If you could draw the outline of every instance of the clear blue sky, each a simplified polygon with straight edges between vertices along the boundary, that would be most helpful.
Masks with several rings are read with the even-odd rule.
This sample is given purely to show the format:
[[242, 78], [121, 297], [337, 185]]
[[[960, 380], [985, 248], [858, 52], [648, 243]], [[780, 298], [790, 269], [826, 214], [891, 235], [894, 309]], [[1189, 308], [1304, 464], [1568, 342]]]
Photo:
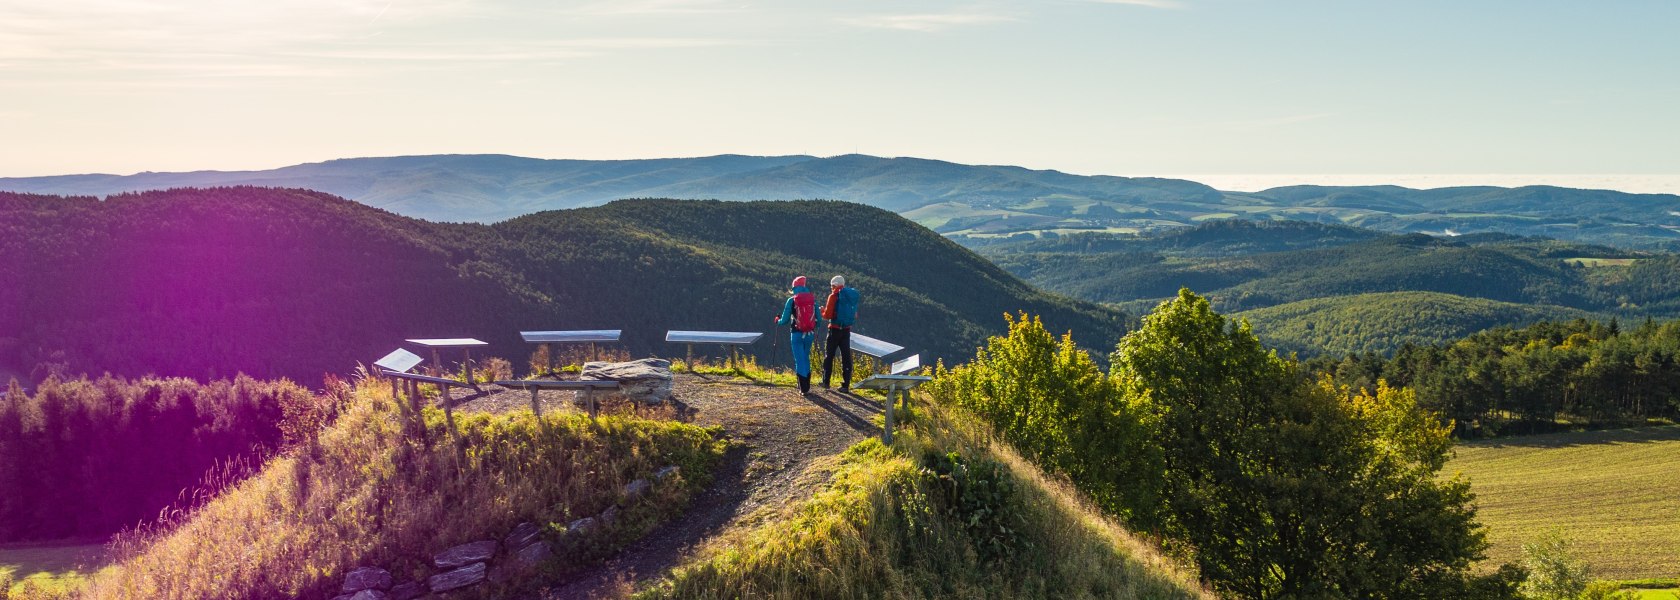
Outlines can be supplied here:
[[1126, 175], [1201, 173], [1680, 173], [1680, 2], [1163, 0], [754, 2], [694, 0], [587, 2], [416, 0], [0, 0], [0, 176], [269, 167], [348, 156], [488, 152], [552, 158], [639, 158], [727, 153], [832, 155], [852, 152]]

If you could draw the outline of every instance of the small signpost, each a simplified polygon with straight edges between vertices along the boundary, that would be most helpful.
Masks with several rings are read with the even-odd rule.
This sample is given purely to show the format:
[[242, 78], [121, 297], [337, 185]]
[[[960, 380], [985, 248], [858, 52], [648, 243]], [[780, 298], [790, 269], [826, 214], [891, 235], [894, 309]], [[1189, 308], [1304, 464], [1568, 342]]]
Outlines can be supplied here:
[[446, 411], [446, 422], [451, 435], [455, 434], [452, 415], [453, 398], [448, 390], [452, 387], [473, 387], [452, 379], [409, 373], [408, 371], [422, 362], [422, 358], [400, 347], [374, 363], [377, 373], [382, 376], [391, 378], [393, 401], [398, 401], [400, 406], [399, 382], [408, 396], [410, 409], [415, 418], [419, 419], [420, 409], [419, 383], [430, 383], [436, 385], [440, 394], [440, 402]]
[[422, 362], [423, 358], [402, 348], [398, 348], [375, 362], [373, 366], [390, 371], [401, 372], [407, 372]]
[[478, 387], [472, 371], [470, 349], [474, 347], [488, 346], [487, 342], [471, 338], [422, 338], [420, 339], [406, 339], [407, 342], [427, 347], [432, 350], [434, 364], [438, 369], [442, 369], [442, 363], [439, 358], [439, 348], [462, 348], [464, 353], [463, 365], [465, 370], [465, 383], [477, 391]]
[[735, 367], [738, 360], [738, 350], [740, 346], [752, 344], [759, 340], [765, 334], [758, 332], [682, 331], [672, 330], [667, 332], [666, 341], [670, 343], [683, 343], [687, 345], [687, 365], [693, 370], [693, 344], [717, 344], [729, 346], [731, 354], [730, 363], [731, 367]]
[[925, 382], [931, 381], [932, 377], [907, 375], [902, 374], [920, 367], [919, 353], [893, 364], [889, 374], [872, 376], [858, 383], [857, 388], [883, 390], [886, 394], [885, 426], [882, 439], [884, 443], [891, 444], [894, 425], [894, 405], [900, 401], [907, 411], [909, 404], [909, 395], [911, 390]]
[[[406, 373], [425, 360], [419, 356], [402, 348], [398, 348], [375, 362], [376, 373], [383, 374], [390, 372], [399, 373]], [[391, 377], [393, 400], [399, 400], [399, 378]]]
[[921, 367], [920, 354], [916, 354], [896, 362], [892, 363], [889, 370], [889, 374], [894, 375], [900, 375]]
[[590, 360], [597, 360], [597, 343], [619, 342], [623, 330], [568, 330], [566, 331], [521, 331], [521, 337], [525, 342], [539, 344], [545, 349], [548, 356], [548, 372], [554, 372], [554, 354], [552, 350], [552, 344], [578, 344], [587, 343], [590, 347]]

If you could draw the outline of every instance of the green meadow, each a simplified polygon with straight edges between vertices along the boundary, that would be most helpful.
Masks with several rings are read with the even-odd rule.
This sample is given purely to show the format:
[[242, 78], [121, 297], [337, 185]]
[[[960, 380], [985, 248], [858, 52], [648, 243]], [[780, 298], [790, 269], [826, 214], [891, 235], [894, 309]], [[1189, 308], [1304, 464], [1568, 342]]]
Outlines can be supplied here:
[[0, 545], [0, 581], [5, 581], [9, 576], [14, 582], [9, 591], [19, 591], [26, 585], [49, 589], [70, 589], [78, 586], [85, 575], [104, 563], [105, 546], [98, 544], [72, 543], [64, 544], [40, 543], [36, 544]]
[[[1489, 527], [1490, 564], [1520, 561], [1522, 544], [1553, 528], [1560, 529], [1575, 542], [1576, 549], [1591, 566], [1596, 578], [1622, 580], [1680, 576], [1680, 493], [1673, 484], [1680, 479], [1680, 427], [1670, 426], [1530, 436], [1465, 443], [1458, 447], [1457, 456], [1443, 472], [1462, 472], [1471, 482], [1478, 499], [1480, 520]], [[1655, 592], [1645, 597], [1666, 598]]]

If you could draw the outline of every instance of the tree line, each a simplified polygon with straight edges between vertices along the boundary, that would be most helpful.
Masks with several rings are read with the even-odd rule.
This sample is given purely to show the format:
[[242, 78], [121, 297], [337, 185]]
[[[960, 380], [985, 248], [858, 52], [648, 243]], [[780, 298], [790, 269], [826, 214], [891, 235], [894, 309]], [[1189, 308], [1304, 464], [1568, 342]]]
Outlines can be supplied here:
[[1374, 353], [1350, 355], [1340, 359], [1320, 358], [1309, 361], [1310, 368], [1329, 374], [1345, 386], [1370, 387], [1381, 381], [1415, 389], [1424, 407], [1456, 423], [1458, 436], [1470, 437], [1551, 431], [1571, 425], [1616, 425], [1643, 424], [1651, 420], [1680, 421], [1680, 321], [1659, 322], [1648, 319], [1634, 327], [1624, 327], [1616, 320], [1580, 320], [1545, 322], [1522, 328], [1501, 327], [1477, 333], [1452, 343], [1403, 346], [1390, 357]]
[[[164, 507], [184, 508], [203, 498], [194, 495], [238, 478], [240, 463], [255, 465], [262, 457], [321, 422], [330, 402], [289, 381], [259, 381], [244, 376], [202, 384], [186, 379], [143, 378], [134, 381], [106, 375], [97, 379], [47, 380], [29, 394], [14, 381], [0, 401], [0, 491], [0, 542], [106, 536], [123, 528], [158, 519]], [[220, 473], [222, 481], [205, 480]]]

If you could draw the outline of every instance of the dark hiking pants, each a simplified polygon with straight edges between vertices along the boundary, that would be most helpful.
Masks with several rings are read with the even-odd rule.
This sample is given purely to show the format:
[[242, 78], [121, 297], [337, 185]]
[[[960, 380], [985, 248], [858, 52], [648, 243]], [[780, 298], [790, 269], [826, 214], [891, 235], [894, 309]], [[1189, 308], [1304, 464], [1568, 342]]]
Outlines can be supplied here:
[[823, 383], [825, 387], [829, 386], [832, 379], [831, 375], [834, 359], [838, 350], [840, 354], [842, 365], [842, 386], [848, 386], [852, 377], [853, 367], [852, 352], [850, 346], [850, 329], [829, 328], [827, 337], [823, 373]]

